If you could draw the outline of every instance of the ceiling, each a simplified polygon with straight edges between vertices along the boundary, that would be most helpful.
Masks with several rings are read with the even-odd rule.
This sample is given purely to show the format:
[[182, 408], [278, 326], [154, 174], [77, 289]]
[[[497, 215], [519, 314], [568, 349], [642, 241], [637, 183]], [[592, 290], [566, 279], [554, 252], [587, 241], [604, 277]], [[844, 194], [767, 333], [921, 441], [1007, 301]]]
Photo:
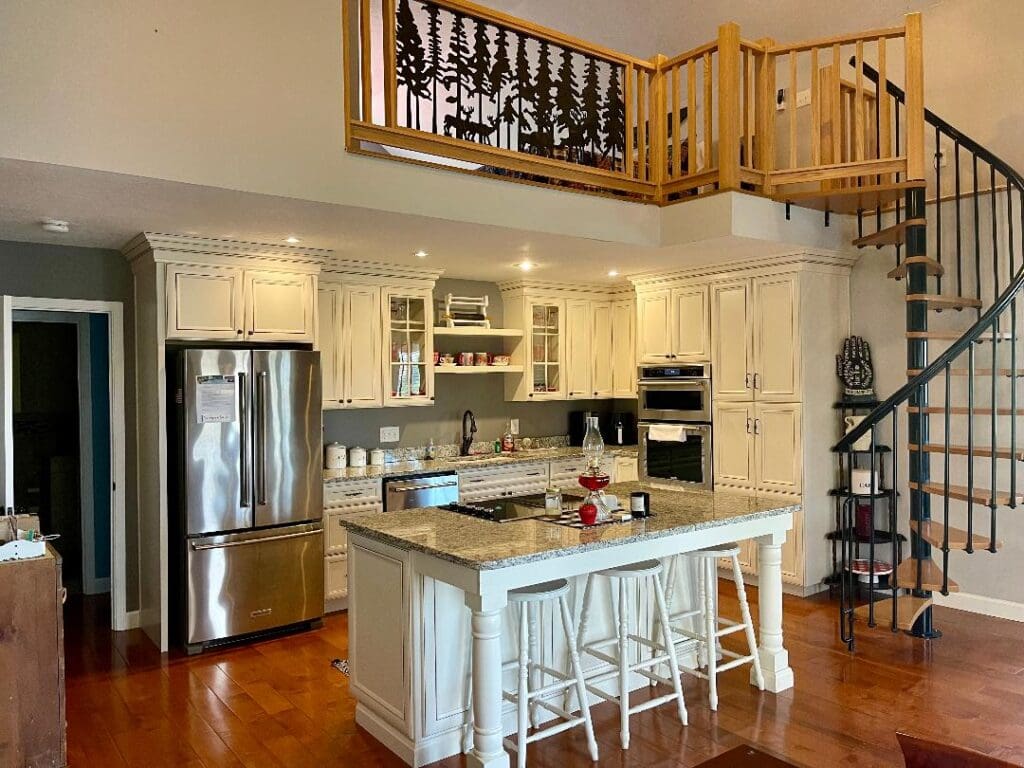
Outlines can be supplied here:
[[[288, 236], [300, 237], [302, 246], [328, 249], [345, 258], [411, 265], [418, 264], [444, 270], [445, 276], [497, 282], [523, 276], [517, 265], [526, 259], [535, 264], [531, 277], [570, 282], [622, 282], [627, 275], [723, 261], [776, 255], [794, 250], [783, 243], [725, 237], [669, 248], [630, 245], [302, 200], [32, 162], [0, 159], [0, 240], [8, 240], [119, 249], [141, 230], [279, 244]], [[71, 222], [70, 234], [53, 234], [42, 231], [40, 221], [54, 216]], [[415, 255], [420, 249], [429, 252], [424, 260]], [[610, 269], [621, 273], [610, 278]]]

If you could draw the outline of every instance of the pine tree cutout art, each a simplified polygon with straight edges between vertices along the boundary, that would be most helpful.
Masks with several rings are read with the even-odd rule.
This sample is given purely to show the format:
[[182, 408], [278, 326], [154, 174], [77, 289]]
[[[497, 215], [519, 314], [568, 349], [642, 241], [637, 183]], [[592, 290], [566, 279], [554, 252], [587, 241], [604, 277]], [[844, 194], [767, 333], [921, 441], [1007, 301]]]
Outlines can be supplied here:
[[532, 134], [528, 134], [527, 142], [532, 152], [550, 157], [554, 146], [554, 100], [553, 96], [554, 84], [551, 68], [551, 50], [548, 41], [540, 40], [539, 47], [537, 70], [532, 89], [532, 108], [529, 113], [536, 128]]
[[471, 91], [472, 87], [470, 60], [472, 54], [469, 48], [466, 24], [468, 19], [463, 13], [455, 12], [448, 52], [445, 62], [445, 72], [444, 85], [450, 93], [454, 87], [454, 94], [447, 97], [446, 102], [455, 106], [455, 114], [447, 114], [444, 119], [444, 134], [450, 136], [454, 134], [456, 138], [467, 138], [466, 125], [472, 115], [472, 108], [464, 109], [463, 96]]
[[515, 114], [517, 131], [516, 148], [520, 151], [528, 151], [524, 143], [524, 137], [533, 130], [533, 126], [528, 117], [524, 102], [530, 102], [533, 88], [531, 72], [527, 47], [527, 38], [521, 33], [517, 33], [517, 43], [514, 74], [512, 84], [515, 90], [516, 105]]
[[497, 118], [496, 146], [501, 147], [501, 128], [505, 125], [506, 133], [506, 146], [509, 146], [509, 132], [514, 113], [510, 97], [506, 96], [503, 101], [503, 88], [512, 81], [512, 71], [508, 48], [508, 33], [504, 27], [499, 27], [495, 42], [495, 52], [490, 74], [490, 85], [497, 111]]
[[620, 78], [619, 73], [621, 69], [617, 66], [612, 66], [610, 73], [603, 106], [602, 117], [602, 126], [605, 138], [604, 155], [610, 156], [613, 170], [621, 147], [624, 164], [627, 158], [627, 150], [625, 132], [625, 107], [621, 92]]
[[439, 6], [430, 2], [422, 2], [427, 14], [427, 75], [430, 80], [430, 94], [432, 118], [431, 123], [431, 130], [434, 134], [438, 134], [438, 85], [444, 77], [442, 53], [442, 48], [440, 14], [441, 10]]
[[[428, 68], [422, 40], [408, 0], [399, 0], [396, 13], [396, 79], [399, 88], [405, 90], [406, 114], [405, 126], [420, 129], [420, 98], [430, 98]], [[412, 111], [415, 99], [415, 112]]]
[[474, 20], [473, 56], [470, 61], [471, 69], [471, 84], [477, 98], [476, 121], [482, 126], [486, 121], [484, 110], [485, 100], [490, 101], [491, 93], [491, 74], [492, 62], [487, 24], [480, 20]]
[[583, 143], [590, 153], [591, 158], [596, 158], [602, 139], [601, 110], [601, 101], [598, 60], [592, 57], [588, 57], [586, 66], [582, 91], [580, 95], [580, 115]]
[[568, 49], [561, 49], [557, 84], [555, 90], [555, 108], [554, 123], [560, 139], [564, 136], [569, 156], [565, 159], [573, 159], [582, 145], [582, 131], [577, 115], [580, 97], [573, 64], [573, 52]]

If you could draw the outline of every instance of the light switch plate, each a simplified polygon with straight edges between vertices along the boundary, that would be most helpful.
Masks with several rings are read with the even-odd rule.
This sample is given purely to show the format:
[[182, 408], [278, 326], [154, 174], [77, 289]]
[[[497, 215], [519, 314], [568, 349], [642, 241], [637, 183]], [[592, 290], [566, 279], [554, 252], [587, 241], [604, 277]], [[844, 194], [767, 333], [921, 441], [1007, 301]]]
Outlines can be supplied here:
[[400, 439], [400, 428], [397, 426], [393, 426], [389, 427], [380, 427], [379, 439], [381, 443], [397, 443]]
[[517, 436], [520, 434], [520, 424], [518, 418], [514, 418], [510, 420], [510, 430], [512, 435]]

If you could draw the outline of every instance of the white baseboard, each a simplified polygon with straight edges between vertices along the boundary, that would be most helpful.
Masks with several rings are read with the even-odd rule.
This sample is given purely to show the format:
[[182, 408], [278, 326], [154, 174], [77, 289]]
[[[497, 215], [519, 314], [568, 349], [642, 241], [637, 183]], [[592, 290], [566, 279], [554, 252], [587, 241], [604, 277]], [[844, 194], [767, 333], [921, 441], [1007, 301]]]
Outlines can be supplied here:
[[125, 614], [126, 620], [124, 630], [138, 629], [141, 625], [140, 616], [140, 611], [135, 610], [133, 611], [129, 611]]
[[950, 593], [947, 597], [937, 593], [933, 593], [933, 600], [936, 605], [989, 616], [1021, 622], [1024, 622], [1024, 603], [1015, 602], [968, 593]]

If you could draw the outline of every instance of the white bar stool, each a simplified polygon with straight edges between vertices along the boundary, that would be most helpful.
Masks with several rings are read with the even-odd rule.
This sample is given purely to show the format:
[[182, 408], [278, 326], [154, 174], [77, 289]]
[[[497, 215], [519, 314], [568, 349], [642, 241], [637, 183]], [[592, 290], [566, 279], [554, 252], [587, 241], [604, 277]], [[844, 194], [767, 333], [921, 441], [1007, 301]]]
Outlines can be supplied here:
[[[517, 705], [517, 738], [504, 740], [506, 748], [516, 751], [518, 768], [526, 767], [526, 748], [528, 744], [557, 734], [583, 724], [592, 761], [598, 761], [598, 750], [586, 695], [585, 681], [575, 642], [575, 629], [566, 598], [570, 587], [565, 579], [553, 581], [515, 590], [508, 592], [508, 603], [519, 605], [519, 660], [503, 664], [503, 670], [518, 669], [518, 687], [516, 691], [503, 691], [503, 697]], [[536, 614], [543, 602], [557, 601], [571, 664], [571, 676], [539, 663]], [[568, 699], [568, 691], [575, 687], [580, 703], [579, 715], [575, 716], [544, 699], [560, 692]], [[531, 718], [537, 725], [537, 716], [530, 713], [538, 707], [543, 708], [560, 717], [564, 721], [528, 735]], [[555, 682], [545, 684], [545, 677], [552, 678]]]
[[[602, 666], [587, 675], [587, 690], [608, 701], [617, 702], [620, 710], [620, 737], [623, 750], [629, 748], [629, 717], [672, 700], [676, 700], [680, 721], [687, 726], [688, 718], [680, 678], [677, 656], [669, 621], [661, 577], [663, 566], [656, 559], [590, 573], [586, 584], [576, 645], [581, 651], [612, 665], [612, 669]], [[584, 639], [590, 612], [594, 581], [598, 576], [612, 580], [611, 607], [617, 631], [613, 637], [586, 644]], [[630, 632], [630, 606], [629, 593], [634, 586], [641, 585], [647, 580], [652, 584], [662, 637], [659, 641]], [[629, 677], [634, 671], [652, 681], [672, 686], [673, 692], [630, 707]], [[651, 657], [633, 663], [629, 661], [630, 641], [653, 651]], [[619, 697], [614, 696], [596, 687], [596, 683], [614, 678], [618, 677]], [[669, 679], [657, 675], [654, 670], [661, 664], [668, 664]], [[614, 656], [603, 650], [613, 646], [617, 648]], [[617, 606], [615, 589], [616, 581], [618, 589]]]
[[[684, 559], [697, 561], [699, 567], [697, 608], [670, 613], [670, 624], [672, 633], [698, 642], [698, 669], [683, 669], [690, 674], [708, 680], [710, 709], [718, 710], [717, 674], [748, 663], [753, 663], [755, 681], [759, 690], [764, 690], [764, 682], [757, 645], [738, 556], [741, 549], [734, 542], [682, 554], [671, 559], [667, 577], [668, 604], [672, 606], [677, 576]], [[720, 558], [728, 558], [731, 563], [741, 614], [741, 621], [737, 622], [720, 617], [717, 613], [718, 576], [717, 569]], [[749, 652], [743, 655], [721, 648], [718, 642], [720, 638], [741, 631], [745, 633]], [[680, 625], [681, 620], [698, 616], [697, 632]], [[718, 665], [718, 653], [731, 660]], [[705, 667], [707, 672], [700, 672], [699, 667]]]

